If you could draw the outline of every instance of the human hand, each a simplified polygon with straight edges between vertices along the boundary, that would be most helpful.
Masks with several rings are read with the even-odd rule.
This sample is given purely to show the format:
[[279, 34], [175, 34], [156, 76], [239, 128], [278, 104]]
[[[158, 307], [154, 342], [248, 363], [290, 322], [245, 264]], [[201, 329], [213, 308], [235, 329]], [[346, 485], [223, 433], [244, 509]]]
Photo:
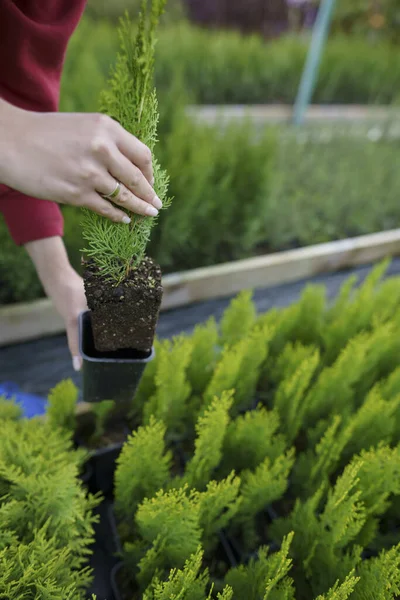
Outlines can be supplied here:
[[[156, 216], [162, 204], [152, 188], [154, 184], [151, 152], [146, 146], [111, 118], [100, 114], [56, 113], [38, 113], [22, 110], [0, 100], [0, 128], [2, 132], [0, 143], [0, 182], [30, 196], [54, 201], [58, 203], [85, 207], [115, 222], [130, 223], [130, 218], [119, 206], [133, 213], [149, 216]], [[117, 196], [110, 201], [101, 196], [111, 195], [119, 181], [122, 187]]]
[[83, 280], [70, 265], [62, 239], [58, 237], [54, 237], [27, 243], [26, 248], [35, 266], [46, 293], [65, 322], [66, 331], [74, 369], [78, 372], [82, 365], [82, 359], [79, 352], [78, 319], [80, 313], [87, 309]]

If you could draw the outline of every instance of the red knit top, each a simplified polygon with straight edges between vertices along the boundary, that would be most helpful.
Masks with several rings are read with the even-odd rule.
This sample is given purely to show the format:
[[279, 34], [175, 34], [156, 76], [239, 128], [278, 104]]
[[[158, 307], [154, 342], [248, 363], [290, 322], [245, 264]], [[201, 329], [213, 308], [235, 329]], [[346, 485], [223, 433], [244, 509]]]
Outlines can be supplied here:
[[[12, 104], [24, 109], [40, 112], [56, 111], [58, 107], [61, 75], [67, 44], [82, 14], [86, 0], [1, 0], [0, 11], [0, 97]], [[14, 241], [18, 244], [63, 234], [63, 219], [58, 205], [54, 202], [32, 198], [0, 184], [0, 210], [3, 214]]]

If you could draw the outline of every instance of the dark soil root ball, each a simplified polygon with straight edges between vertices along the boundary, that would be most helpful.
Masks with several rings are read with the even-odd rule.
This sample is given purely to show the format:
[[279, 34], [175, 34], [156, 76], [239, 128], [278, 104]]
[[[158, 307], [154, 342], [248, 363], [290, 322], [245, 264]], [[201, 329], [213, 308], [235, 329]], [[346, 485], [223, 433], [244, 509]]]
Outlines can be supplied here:
[[136, 269], [132, 269], [128, 277], [118, 285], [102, 277], [96, 265], [92, 262], [86, 263], [83, 276], [87, 301], [92, 314], [92, 323], [95, 347], [100, 352], [109, 352], [128, 348], [145, 352], [150, 352], [153, 344], [162, 298], [163, 290], [161, 280], [161, 268], [147, 256]]

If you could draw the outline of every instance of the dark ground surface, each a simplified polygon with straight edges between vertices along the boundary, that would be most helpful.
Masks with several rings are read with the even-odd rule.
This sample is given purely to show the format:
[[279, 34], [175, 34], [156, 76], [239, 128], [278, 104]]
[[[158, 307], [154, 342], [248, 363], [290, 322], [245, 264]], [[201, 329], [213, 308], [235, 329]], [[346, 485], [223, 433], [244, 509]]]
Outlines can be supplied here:
[[[48, 391], [62, 379], [72, 377], [76, 383], [80, 385], [80, 377], [73, 371], [65, 337], [62, 335], [22, 344], [0, 348], [0, 382], [12, 382], [18, 384], [24, 392], [47, 396]], [[326, 286], [328, 299], [333, 299], [337, 294], [344, 280], [351, 274], [357, 274], [361, 283], [372, 268], [369, 266], [351, 270], [316, 277], [310, 280], [255, 291], [254, 298], [259, 312], [264, 312], [273, 307], [283, 307], [289, 305], [297, 300], [307, 283], [322, 284]], [[170, 337], [182, 333], [190, 333], [196, 324], [204, 321], [213, 316], [218, 320], [230, 300], [229, 298], [204, 302], [175, 310], [162, 313], [159, 321], [157, 333], [160, 338]], [[388, 271], [388, 276], [400, 275], [400, 258], [393, 261]]]

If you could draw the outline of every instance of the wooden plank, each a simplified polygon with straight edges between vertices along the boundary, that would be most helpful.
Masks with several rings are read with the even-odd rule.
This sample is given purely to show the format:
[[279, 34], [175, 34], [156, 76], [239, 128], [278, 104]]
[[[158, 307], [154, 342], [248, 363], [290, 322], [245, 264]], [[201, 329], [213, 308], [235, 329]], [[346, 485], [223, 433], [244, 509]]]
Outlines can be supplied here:
[[[164, 294], [162, 310], [169, 310], [204, 300], [229, 296], [245, 289], [267, 288], [276, 285], [307, 279], [319, 274], [331, 272], [350, 267], [373, 263], [385, 257], [400, 256], [400, 229], [389, 231], [272, 254], [169, 275], [163, 277]], [[63, 323], [49, 300], [43, 299], [31, 303], [8, 306], [0, 308], [0, 346], [26, 341], [37, 338], [60, 333], [65, 330]]]
[[[293, 107], [288, 105], [194, 105], [187, 108], [188, 113], [198, 120], [213, 123], [220, 121], [240, 120], [247, 118], [258, 123], [263, 122], [280, 123], [291, 122]], [[400, 110], [394, 107], [384, 106], [342, 105], [314, 105], [309, 107], [306, 114], [306, 122], [310, 123], [343, 121], [348, 122], [369, 122], [386, 121], [391, 119], [400, 120]]]
[[400, 229], [390, 231], [283, 252], [219, 265], [171, 275], [164, 278], [164, 292], [163, 309], [170, 309], [208, 299], [232, 295], [244, 289], [264, 288], [309, 278], [319, 274], [374, 262], [388, 256], [392, 257], [400, 255]]
[[0, 346], [22, 342], [63, 332], [65, 330], [63, 321], [56, 311], [49, 299], [41, 299], [33, 302], [10, 305], [0, 308]]

